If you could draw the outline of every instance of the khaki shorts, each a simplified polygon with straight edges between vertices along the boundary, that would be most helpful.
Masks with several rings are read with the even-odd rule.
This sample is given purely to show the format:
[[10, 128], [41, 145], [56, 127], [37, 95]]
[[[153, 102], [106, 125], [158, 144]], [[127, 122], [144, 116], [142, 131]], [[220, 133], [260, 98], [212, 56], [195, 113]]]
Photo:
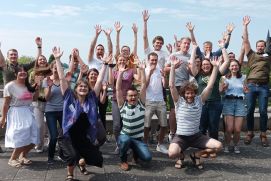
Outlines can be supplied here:
[[161, 127], [167, 127], [167, 116], [166, 105], [165, 101], [146, 101], [145, 106], [145, 116], [144, 127], [148, 127], [148, 129], [151, 125], [151, 122], [153, 114], [157, 114], [155, 115], [157, 116]]

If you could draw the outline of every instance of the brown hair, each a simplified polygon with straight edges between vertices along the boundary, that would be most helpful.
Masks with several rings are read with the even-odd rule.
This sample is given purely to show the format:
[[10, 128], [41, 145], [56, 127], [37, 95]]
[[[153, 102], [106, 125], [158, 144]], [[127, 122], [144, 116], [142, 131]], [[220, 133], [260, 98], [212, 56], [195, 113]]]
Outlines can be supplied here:
[[263, 42], [265, 47], [266, 47], [266, 42], [263, 40], [258, 40], [256, 43], [256, 47], [257, 45], [257, 44]]
[[180, 96], [184, 98], [185, 96], [185, 92], [189, 90], [191, 90], [195, 92], [196, 95], [198, 91], [198, 87], [193, 83], [188, 81], [187, 80], [181, 88], [180, 88], [179, 92]]
[[164, 44], [164, 40], [162, 36], [158, 36], [154, 37], [154, 38], [152, 42], [154, 44], [156, 40], [162, 41], [162, 44]]
[[[241, 66], [237, 60], [235, 59], [231, 61], [230, 64], [233, 62], [236, 62], [238, 64], [239, 68], [239, 69], [236, 75], [236, 78], [241, 78], [242, 76], [241, 70]], [[231, 72], [229, 72], [225, 77], [228, 79], [230, 79], [232, 76]]]

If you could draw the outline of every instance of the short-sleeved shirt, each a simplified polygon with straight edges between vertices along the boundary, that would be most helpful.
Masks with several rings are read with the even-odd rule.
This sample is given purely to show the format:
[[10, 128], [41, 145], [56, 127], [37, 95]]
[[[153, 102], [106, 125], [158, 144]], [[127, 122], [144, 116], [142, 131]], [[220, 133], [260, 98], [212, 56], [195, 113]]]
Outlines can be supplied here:
[[147, 60], [148, 53], [149, 55], [151, 52], [155, 52], [158, 56], [158, 64], [161, 70], [162, 69], [164, 68], [167, 61], [168, 57], [169, 56], [167, 52], [162, 50], [158, 51], [154, 50], [151, 50], [149, 46], [148, 48], [144, 50], [144, 52]]
[[[160, 67], [156, 67], [156, 68], [150, 78], [150, 81], [148, 86], [146, 90], [146, 100], [151, 101], [163, 101], [164, 99], [163, 94], [162, 77], [160, 70]], [[149, 72], [149, 68], [148, 66], [145, 70], [146, 73]]]
[[266, 54], [258, 54], [252, 50], [250, 50], [248, 54], [247, 53], [249, 72], [247, 78], [247, 80], [252, 80], [265, 82], [265, 80], [268, 84], [269, 78], [270, 67], [271, 61], [271, 56], [269, 56]]
[[203, 104], [201, 98], [201, 96], [196, 96], [193, 103], [190, 104], [186, 102], [186, 100], [182, 97], [180, 96], [176, 104], [175, 105], [176, 116], [177, 128], [176, 134], [178, 135], [182, 135], [187, 136], [193, 135], [199, 132], [200, 119], [202, 110], [202, 106]]
[[145, 107], [141, 101], [139, 99], [137, 105], [129, 105], [126, 100], [123, 105], [120, 109], [120, 114], [122, 121], [123, 125], [120, 134], [124, 134], [129, 136], [133, 138], [142, 138], [144, 134], [144, 123]]
[[[100, 71], [101, 70], [103, 65], [103, 61], [99, 59], [94, 58], [90, 61], [89, 66], [90, 70], [92, 68], [94, 68], [98, 70], [99, 73]], [[103, 82], [108, 81], [108, 65], [106, 68], [106, 72], [104, 77]]]
[[189, 62], [191, 55], [189, 53], [185, 54], [184, 55], [181, 51], [173, 53], [169, 56], [169, 60], [167, 62], [168, 66], [169, 65], [171, 64], [170, 59], [171, 56], [175, 56], [176, 57], [183, 62], [180, 67], [175, 70], [175, 86], [182, 86], [185, 82], [189, 80], [188, 61]]
[[6, 84], [4, 88], [3, 97], [11, 97], [10, 107], [11, 106], [30, 106], [32, 102], [33, 93], [29, 92], [26, 86], [22, 86], [17, 84], [13, 81], [12, 81], [7, 84]]
[[1, 67], [0, 70], [2, 71], [4, 84], [5, 85], [9, 82], [16, 79], [15, 70], [18, 66], [18, 65], [22, 65], [23, 66], [25, 71], [27, 71], [34, 67], [35, 63], [35, 61], [33, 61], [27, 64], [17, 64], [15, 65], [8, 62], [6, 63], [5, 67]]
[[[211, 94], [209, 96], [207, 101], [214, 101], [221, 100], [221, 98], [219, 90], [219, 83], [221, 76], [222, 76], [220, 72], [218, 72], [213, 88]], [[196, 78], [198, 85], [198, 94], [201, 94], [204, 89], [206, 88], [209, 81], [211, 75], [204, 75], [201, 73], [200, 73], [194, 78]]]

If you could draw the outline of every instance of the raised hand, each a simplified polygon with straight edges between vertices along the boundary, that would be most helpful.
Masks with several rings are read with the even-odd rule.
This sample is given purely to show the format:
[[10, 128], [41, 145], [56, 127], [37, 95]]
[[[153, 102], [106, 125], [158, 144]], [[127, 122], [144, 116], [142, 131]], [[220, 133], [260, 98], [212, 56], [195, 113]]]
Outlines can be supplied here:
[[40, 37], [36, 37], [35, 42], [38, 47], [41, 47], [42, 45], [42, 38]]
[[40, 75], [38, 75], [34, 77], [34, 81], [37, 86], [41, 86], [41, 84], [44, 78], [44, 76]]
[[180, 67], [180, 66], [183, 62], [180, 60], [175, 56], [172, 56], [170, 57], [171, 65], [175, 67], [175, 69], [179, 67]]
[[150, 69], [149, 70], [151, 75], [153, 73], [156, 68], [156, 65], [152, 65], [154, 64], [150, 65]]
[[53, 80], [51, 79], [50, 78], [48, 75], [47, 80], [47, 85], [48, 87], [52, 87], [53, 83]]
[[60, 59], [60, 58], [63, 54], [63, 50], [61, 53], [60, 47], [56, 48], [58, 47], [54, 47], [52, 50], [53, 56], [54, 54], [55, 59]]
[[94, 28], [97, 36], [98, 35], [100, 34], [102, 30], [101, 25], [98, 24], [94, 26]]
[[81, 73], [86, 74], [89, 68], [88, 65], [84, 64], [80, 67], [80, 69]]
[[108, 82], [104, 82], [102, 86], [102, 90], [104, 91], [108, 91], [107, 90], [109, 83]]
[[146, 22], [147, 22], [150, 16], [148, 13], [148, 10], [144, 10], [142, 13], [143, 17], [143, 21]]
[[112, 28], [108, 28], [105, 30], [102, 31], [104, 32], [106, 36], [110, 36], [111, 32], [112, 32]]
[[116, 21], [114, 25], [116, 32], [120, 32], [123, 26], [121, 25], [119, 21], [117, 21], [117, 23]]
[[187, 22], [186, 24], [186, 28], [190, 31], [188, 32], [193, 32], [194, 30], [194, 26], [195, 28], [194, 24], [193, 26], [191, 22]]
[[250, 23], [251, 20], [249, 16], [245, 16], [244, 18], [243, 16], [243, 25], [246, 26]]
[[173, 50], [172, 46], [169, 42], [168, 46], [167, 44], [166, 47], [169, 53], [171, 54]]
[[217, 66], [218, 67], [220, 63], [219, 60], [218, 56], [214, 56], [210, 59], [210, 63], [214, 66]]
[[111, 64], [112, 58], [112, 54], [108, 55], [110, 56], [104, 55], [105, 56], [100, 59], [105, 63], [110, 64]]
[[218, 44], [220, 48], [224, 48], [225, 46], [225, 40], [219, 40], [218, 43], [220, 44]]
[[135, 23], [133, 23], [132, 28], [133, 32], [136, 33], [138, 32], [138, 28]]
[[232, 33], [233, 29], [234, 31], [235, 25], [233, 23], [229, 23], [226, 27], [226, 28], [228, 34]]
[[75, 59], [76, 58], [79, 56], [79, 50], [76, 48], [75, 47], [72, 51], [72, 55]]
[[138, 67], [140, 70], [144, 70], [146, 67], [146, 62], [144, 61], [139, 61], [138, 63]]

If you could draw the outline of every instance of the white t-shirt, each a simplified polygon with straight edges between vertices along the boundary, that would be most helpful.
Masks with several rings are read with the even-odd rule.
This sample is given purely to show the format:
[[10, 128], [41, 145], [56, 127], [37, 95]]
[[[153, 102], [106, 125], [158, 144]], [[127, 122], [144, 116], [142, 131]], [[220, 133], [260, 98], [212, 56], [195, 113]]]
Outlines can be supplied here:
[[158, 64], [160, 68], [161, 69], [165, 67], [165, 63], [166, 63], [168, 57], [168, 53], [167, 52], [162, 50], [158, 51], [157, 51], [153, 49], [151, 50], [149, 46], [148, 48], [144, 50], [144, 52], [147, 60], [147, 58], [149, 53], [154, 52], [158, 55]]
[[[100, 70], [102, 69], [103, 61], [99, 59], [94, 58], [90, 61], [89, 65], [88, 63], [90, 69], [93, 68], [97, 69], [100, 74]], [[108, 65], [106, 68], [106, 72], [104, 77], [103, 82], [107, 82], [108, 80]]]
[[33, 94], [30, 92], [28, 90], [25, 86], [21, 86], [17, 84], [13, 81], [12, 81], [7, 84], [6, 84], [4, 88], [3, 97], [11, 97], [10, 107], [11, 106], [30, 106], [32, 102], [32, 98]]
[[[162, 70], [158, 67], [157, 66], [150, 78], [150, 81], [148, 86], [146, 90], [146, 100], [151, 101], [162, 101], [164, 100], [163, 95], [162, 77], [160, 70]], [[146, 75], [149, 71], [149, 67], [148, 66], [145, 70]]]

